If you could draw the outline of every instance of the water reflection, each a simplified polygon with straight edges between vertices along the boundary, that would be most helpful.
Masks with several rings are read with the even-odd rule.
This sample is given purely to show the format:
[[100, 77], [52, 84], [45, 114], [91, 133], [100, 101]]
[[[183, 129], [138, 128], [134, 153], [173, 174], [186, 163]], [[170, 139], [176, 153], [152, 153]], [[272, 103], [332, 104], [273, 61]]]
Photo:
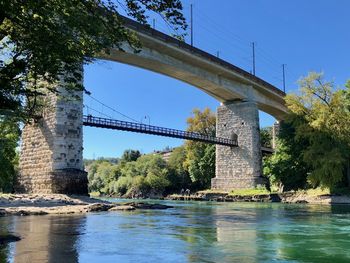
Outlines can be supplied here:
[[84, 228], [85, 217], [79, 216], [30, 216], [26, 217], [9, 217], [1, 218], [1, 226], [7, 226], [7, 231], [11, 233], [15, 233], [21, 237], [21, 240], [17, 242], [9, 244], [1, 250], [4, 252], [7, 251], [7, 253], [2, 255], [3, 262], [9, 261], [14, 262], [64, 262], [71, 263], [78, 262], [77, 242]]
[[22, 237], [21, 241], [0, 248], [0, 262], [139, 262], [249, 262], [350, 262], [350, 206], [319, 206], [243, 203], [171, 202], [175, 209], [163, 210], [139, 210], [128, 212], [91, 213], [85, 216], [53, 216], [7, 217], [0, 218], [0, 232], [16, 234]]

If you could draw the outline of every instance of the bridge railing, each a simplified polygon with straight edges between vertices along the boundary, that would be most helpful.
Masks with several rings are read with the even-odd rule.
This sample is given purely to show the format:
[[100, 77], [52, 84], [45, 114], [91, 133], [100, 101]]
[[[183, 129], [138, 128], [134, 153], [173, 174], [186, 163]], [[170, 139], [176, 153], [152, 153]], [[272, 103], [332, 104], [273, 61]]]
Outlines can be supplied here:
[[90, 115], [83, 115], [83, 125], [87, 126], [104, 128], [136, 132], [163, 136], [197, 141], [234, 147], [238, 146], [237, 140], [230, 139], [218, 137], [208, 136], [198, 133], [185, 131], [174, 129], [156, 126], [139, 123], [118, 120], [99, 117], [97, 117]]

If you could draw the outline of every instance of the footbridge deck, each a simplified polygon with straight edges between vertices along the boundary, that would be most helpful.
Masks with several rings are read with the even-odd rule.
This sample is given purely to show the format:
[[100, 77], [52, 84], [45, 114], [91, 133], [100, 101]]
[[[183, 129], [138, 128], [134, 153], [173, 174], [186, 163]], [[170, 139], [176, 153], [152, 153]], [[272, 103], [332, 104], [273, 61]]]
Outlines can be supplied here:
[[[180, 130], [149, 125], [133, 122], [124, 121], [106, 118], [97, 117], [90, 115], [83, 115], [83, 125], [86, 126], [103, 128], [117, 130], [128, 131], [161, 136], [176, 138], [191, 140], [196, 141], [233, 147], [238, 147], [237, 138], [236, 140], [218, 137], [207, 136], [199, 133], [193, 132], [184, 131]], [[265, 147], [261, 147], [262, 153], [268, 155], [273, 153], [275, 149]]]
[[238, 146], [237, 140], [230, 139], [217, 137], [207, 136], [199, 133], [193, 132], [184, 131], [180, 130], [149, 125], [133, 122], [124, 121], [105, 118], [97, 117], [90, 115], [83, 115], [83, 125], [86, 126], [104, 128], [117, 130], [128, 131], [163, 136], [184, 139], [222, 145], [227, 146], [234, 147]]

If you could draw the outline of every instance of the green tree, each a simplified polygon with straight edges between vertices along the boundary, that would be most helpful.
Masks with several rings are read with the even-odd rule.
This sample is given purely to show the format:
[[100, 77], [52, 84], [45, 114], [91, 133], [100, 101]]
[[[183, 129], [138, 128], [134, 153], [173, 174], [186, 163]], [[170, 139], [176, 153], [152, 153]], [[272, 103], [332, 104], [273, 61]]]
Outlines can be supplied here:
[[110, 161], [96, 161], [89, 165], [88, 170], [89, 189], [90, 191], [94, 191], [105, 194], [109, 194], [110, 193], [111, 183], [117, 180], [121, 174], [120, 167], [117, 165], [112, 164]]
[[[24, 118], [36, 116], [35, 110], [39, 104], [37, 98], [48, 90], [56, 93], [55, 85], [47, 85], [56, 83], [60, 79], [65, 78], [65, 87], [69, 90], [84, 89], [79, 83], [83, 79], [79, 71], [82, 63], [89, 63], [93, 61], [97, 54], [103, 51], [108, 53], [112, 47], [122, 50], [122, 42], [128, 43], [136, 52], [141, 47], [136, 35], [124, 27], [124, 19], [119, 15], [119, 11], [122, 7], [127, 14], [143, 24], [147, 24], [148, 12], [154, 12], [158, 14], [175, 29], [185, 30], [187, 26], [182, 13], [182, 5], [180, 0], [127, 0], [121, 1], [77, 0], [44, 1], [30, 0], [1, 0], [0, 6], [0, 109], [7, 114], [13, 113]], [[73, 73], [67, 76], [66, 72]]]
[[113, 187], [117, 194], [122, 195], [126, 194], [130, 197], [141, 196], [146, 196], [150, 194], [163, 194], [166, 187], [168, 187], [170, 183], [168, 179], [168, 168], [166, 163], [160, 155], [152, 154], [142, 156], [135, 161], [128, 162], [123, 165], [123, 163], [120, 164], [121, 168], [121, 175], [116, 182]]
[[272, 127], [265, 127], [260, 129], [260, 136], [261, 146], [269, 148], [272, 148]]
[[125, 150], [121, 158], [122, 163], [123, 162], [127, 162], [136, 161], [141, 155], [140, 151], [136, 150], [134, 150], [128, 149], [130, 150]]
[[[209, 188], [211, 180], [215, 175], [215, 146], [206, 143], [190, 141], [186, 141], [185, 144], [186, 160], [185, 158], [184, 166], [189, 173], [191, 179], [193, 183], [193, 187], [197, 189], [202, 189]], [[202, 112], [198, 109], [193, 110], [193, 116], [187, 119], [188, 126], [187, 131], [196, 132], [203, 134], [207, 136], [215, 136], [216, 132], [216, 118], [215, 114], [211, 112], [209, 108], [207, 108]]]
[[168, 179], [170, 182], [170, 184], [167, 190], [167, 192], [171, 193], [178, 192], [182, 189], [185, 189], [190, 187], [191, 183], [191, 179], [188, 172], [184, 167], [184, 163], [186, 158], [186, 153], [184, 145], [176, 148], [175, 147], [171, 154], [167, 163], [168, 165], [169, 170]]
[[276, 151], [273, 155], [264, 157], [263, 162], [263, 173], [269, 180], [272, 188], [277, 188], [280, 192], [305, 188], [307, 185], [307, 177], [310, 167], [303, 159], [303, 152], [308, 144], [307, 140], [300, 138], [296, 138], [295, 133], [295, 129], [291, 123], [287, 120], [280, 123], [280, 129], [278, 138]]
[[18, 154], [16, 150], [18, 143], [20, 135], [20, 131], [18, 122], [15, 122], [5, 117], [0, 118], [0, 192], [12, 192], [17, 173], [18, 159]]
[[299, 81], [300, 89], [300, 95], [291, 94], [286, 97], [286, 102], [291, 114], [292, 123], [295, 128], [296, 139], [300, 138], [307, 141], [307, 145], [303, 152], [303, 158], [306, 163], [310, 164], [311, 170], [308, 179], [313, 186], [333, 187], [344, 180], [346, 167], [349, 165], [350, 151], [350, 120], [349, 101], [350, 93], [349, 84], [346, 85], [345, 89], [335, 89], [333, 82], [325, 82], [322, 74], [313, 72]]

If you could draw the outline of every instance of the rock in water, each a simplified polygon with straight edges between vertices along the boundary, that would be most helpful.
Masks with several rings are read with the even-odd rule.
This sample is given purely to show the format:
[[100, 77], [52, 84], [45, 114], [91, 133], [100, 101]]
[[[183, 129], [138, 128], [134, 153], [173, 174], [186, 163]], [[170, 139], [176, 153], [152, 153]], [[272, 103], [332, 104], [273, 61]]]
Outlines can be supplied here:
[[89, 205], [86, 209], [87, 212], [95, 212], [106, 211], [110, 209], [116, 205], [109, 204], [97, 203]]
[[138, 202], [133, 202], [125, 204], [126, 205], [132, 206], [136, 208], [137, 209], [164, 209], [173, 208], [173, 206], [164, 205], [160, 204], [154, 204]]
[[111, 208], [107, 211], [130, 211], [135, 210], [135, 207], [134, 207], [130, 205], [118, 205], [116, 206]]

